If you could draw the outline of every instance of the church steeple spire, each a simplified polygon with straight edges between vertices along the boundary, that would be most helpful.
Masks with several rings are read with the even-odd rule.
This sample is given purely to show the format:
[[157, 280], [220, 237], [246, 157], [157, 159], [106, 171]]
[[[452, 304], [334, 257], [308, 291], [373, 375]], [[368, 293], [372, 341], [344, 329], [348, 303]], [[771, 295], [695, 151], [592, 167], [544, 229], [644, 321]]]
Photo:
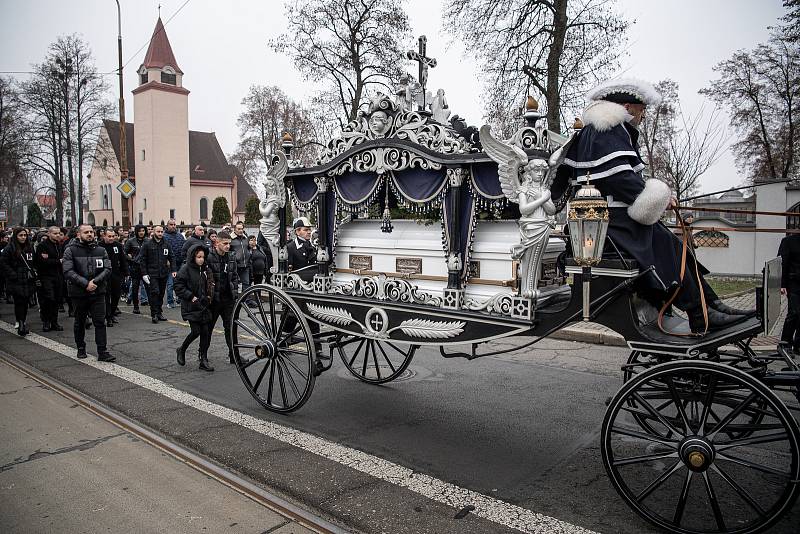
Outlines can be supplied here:
[[178, 65], [174, 55], [161, 18], [159, 17], [149, 44], [142, 67], [146, 69], [156, 68], [161, 69], [168, 66], [172, 68], [177, 74], [183, 74]]

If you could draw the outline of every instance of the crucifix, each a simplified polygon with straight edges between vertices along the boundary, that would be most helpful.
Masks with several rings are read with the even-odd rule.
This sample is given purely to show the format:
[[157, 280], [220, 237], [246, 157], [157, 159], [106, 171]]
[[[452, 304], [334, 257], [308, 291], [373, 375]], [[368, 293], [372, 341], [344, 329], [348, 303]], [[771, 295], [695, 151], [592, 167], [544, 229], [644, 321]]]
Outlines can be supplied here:
[[414, 61], [417, 61], [419, 66], [419, 74], [418, 78], [422, 91], [422, 102], [421, 111], [424, 111], [426, 106], [426, 89], [428, 73], [428, 68], [432, 68], [436, 67], [437, 63], [436, 59], [432, 58], [426, 56], [426, 48], [427, 38], [423, 34], [418, 40], [419, 44], [417, 52], [413, 51], [407, 51], [407, 58]]

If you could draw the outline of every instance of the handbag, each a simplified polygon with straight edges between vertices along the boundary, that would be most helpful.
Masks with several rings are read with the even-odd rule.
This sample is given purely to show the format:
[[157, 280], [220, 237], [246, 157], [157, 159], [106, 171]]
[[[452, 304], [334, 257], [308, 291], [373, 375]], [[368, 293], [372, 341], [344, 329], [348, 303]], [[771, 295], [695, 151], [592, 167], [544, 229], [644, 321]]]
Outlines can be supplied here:
[[27, 271], [27, 280], [33, 282], [34, 286], [38, 288], [42, 287], [42, 283], [38, 276], [36, 272], [28, 263], [26, 259], [23, 255], [19, 255], [25, 264]]

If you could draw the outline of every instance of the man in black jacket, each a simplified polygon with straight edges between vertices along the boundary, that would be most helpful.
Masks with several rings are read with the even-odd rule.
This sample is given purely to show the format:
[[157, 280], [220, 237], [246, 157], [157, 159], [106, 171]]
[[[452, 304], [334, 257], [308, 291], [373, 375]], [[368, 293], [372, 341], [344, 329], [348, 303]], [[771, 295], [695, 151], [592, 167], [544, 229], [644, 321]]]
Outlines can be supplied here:
[[98, 361], [115, 362], [115, 357], [108, 353], [105, 323], [105, 301], [106, 283], [111, 273], [111, 264], [105, 249], [97, 246], [93, 228], [87, 224], [79, 226], [77, 239], [67, 246], [64, 252], [63, 265], [63, 273], [67, 280], [68, 295], [72, 298], [75, 309], [74, 334], [78, 358], [86, 358], [85, 325], [87, 314], [91, 314], [92, 322], [95, 327], [95, 340], [97, 347]]
[[131, 282], [130, 297], [133, 304], [133, 314], [140, 314], [139, 304], [140, 286], [142, 273], [138, 263], [136, 261], [140, 250], [143, 245], [146, 238], [146, 227], [143, 225], [136, 225], [133, 234], [126, 242], [124, 246], [124, 251], [127, 257], [129, 266]]
[[101, 246], [106, 250], [111, 264], [111, 274], [108, 280], [106, 295], [106, 327], [113, 327], [114, 323], [118, 322], [115, 316], [121, 294], [122, 284], [125, 277], [128, 273], [128, 264], [127, 257], [121, 245], [117, 240], [114, 228], [108, 228], [102, 235], [103, 242]]
[[166, 320], [163, 314], [163, 303], [167, 285], [167, 281], [170, 274], [174, 277], [176, 273], [174, 268], [175, 260], [170, 246], [164, 238], [164, 228], [158, 224], [153, 230], [153, 236], [145, 241], [140, 250], [136, 261], [140, 266], [142, 274], [142, 280], [148, 285], [148, 299], [150, 304], [151, 316], [153, 324]]
[[190, 248], [197, 245], [203, 246], [209, 249], [211, 245], [205, 237], [205, 228], [200, 225], [195, 226], [192, 234], [187, 238], [182, 247], [182, 253], [184, 258], [188, 258], [187, 254]]
[[63, 276], [62, 267], [63, 247], [61, 243], [61, 229], [56, 226], [51, 226], [42, 241], [37, 245], [34, 257], [34, 263], [41, 284], [38, 291], [41, 318], [43, 326], [42, 331], [47, 332], [52, 330], [63, 331], [63, 327], [58, 322], [58, 311], [63, 299]]
[[229, 351], [229, 362], [234, 364], [231, 336], [231, 322], [238, 290], [239, 278], [238, 279], [236, 260], [230, 251], [231, 235], [226, 231], [220, 231], [213, 249], [210, 253], [208, 259], [208, 268], [213, 273], [214, 281], [214, 291], [211, 303], [212, 320], [211, 325], [212, 330], [218, 318], [222, 317], [226, 340]]
[[782, 239], [779, 247], [778, 254], [782, 259], [781, 294], [788, 296], [788, 307], [780, 341], [791, 344], [793, 352], [800, 352], [800, 234], [792, 234]]
[[310, 243], [311, 233], [311, 222], [305, 217], [300, 217], [294, 221], [293, 227], [295, 234], [295, 238], [288, 242], [286, 247], [290, 272], [298, 274], [305, 281], [311, 281], [316, 273], [316, 248]]

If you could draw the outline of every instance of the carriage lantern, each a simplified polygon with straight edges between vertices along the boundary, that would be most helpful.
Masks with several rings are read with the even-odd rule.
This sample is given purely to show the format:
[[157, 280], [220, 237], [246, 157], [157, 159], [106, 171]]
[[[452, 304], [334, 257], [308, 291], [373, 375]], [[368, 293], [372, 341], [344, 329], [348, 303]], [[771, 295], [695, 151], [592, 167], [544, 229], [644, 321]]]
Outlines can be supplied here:
[[590, 292], [589, 287], [591, 276], [591, 266], [596, 265], [601, 261], [609, 218], [607, 202], [596, 188], [588, 182], [588, 174], [587, 181], [578, 191], [570, 202], [568, 214], [568, 222], [574, 262], [583, 267], [583, 320], [588, 321], [590, 317]]

